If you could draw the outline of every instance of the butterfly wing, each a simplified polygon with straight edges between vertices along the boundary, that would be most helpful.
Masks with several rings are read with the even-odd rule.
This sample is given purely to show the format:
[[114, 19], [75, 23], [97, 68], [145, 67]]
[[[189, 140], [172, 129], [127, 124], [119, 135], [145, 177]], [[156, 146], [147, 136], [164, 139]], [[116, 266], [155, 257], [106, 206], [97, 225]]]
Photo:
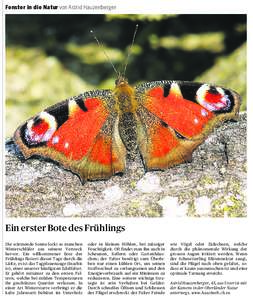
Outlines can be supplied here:
[[105, 179], [117, 173], [123, 172], [125, 168], [125, 163], [126, 151], [119, 134], [118, 129], [118, 117], [114, 110], [114, 98], [111, 91], [107, 90], [88, 92], [66, 100], [43, 111], [36, 116], [30, 119], [18, 128], [14, 135], [14, 140], [19, 147], [26, 158], [37, 155], [49, 158], [60, 163], [66, 168], [79, 175], [82, 181], [89, 179]]
[[230, 90], [206, 84], [188, 82], [166, 81], [159, 81], [142, 84], [136, 87], [136, 98], [139, 104], [136, 114], [137, 124], [137, 137], [139, 148], [143, 158], [145, 166], [147, 170], [158, 169], [164, 169], [191, 160], [193, 150], [202, 143], [211, 131], [220, 123], [226, 120], [235, 119], [238, 115], [240, 104], [240, 96], [236, 93]]

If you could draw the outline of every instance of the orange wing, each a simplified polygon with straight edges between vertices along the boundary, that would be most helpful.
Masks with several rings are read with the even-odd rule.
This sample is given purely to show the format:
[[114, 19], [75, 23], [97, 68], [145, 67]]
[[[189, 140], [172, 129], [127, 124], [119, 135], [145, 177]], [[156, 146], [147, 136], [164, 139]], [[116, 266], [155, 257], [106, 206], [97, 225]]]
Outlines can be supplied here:
[[17, 129], [14, 135], [14, 140], [20, 148], [26, 159], [34, 155], [38, 155], [49, 158], [60, 163], [66, 168], [79, 175], [82, 181], [89, 179], [105, 179], [117, 173], [125, 171], [125, 164], [126, 150], [120, 138], [117, 125], [118, 121], [118, 116], [113, 111], [114, 100], [110, 91], [95, 91], [82, 94], [77, 97], [71, 98], [47, 109], [26, 122]]
[[139, 104], [139, 107], [136, 113], [138, 144], [147, 170], [158, 169], [164, 169], [186, 161], [191, 160], [193, 150], [202, 143], [213, 128], [223, 121], [236, 118], [238, 114], [240, 105], [240, 99], [239, 95], [232, 91], [220, 87], [216, 87], [205, 84], [185, 82], [161, 81], [140, 85], [136, 87], [136, 97]]

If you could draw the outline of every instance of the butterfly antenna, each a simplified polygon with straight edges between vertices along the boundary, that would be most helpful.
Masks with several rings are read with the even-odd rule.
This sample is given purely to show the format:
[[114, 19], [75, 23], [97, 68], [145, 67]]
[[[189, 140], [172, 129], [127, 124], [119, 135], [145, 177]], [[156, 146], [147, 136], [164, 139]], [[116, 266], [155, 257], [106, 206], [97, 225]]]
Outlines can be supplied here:
[[123, 77], [125, 76], [126, 70], [129, 60], [129, 58], [132, 52], [132, 48], [134, 44], [135, 39], [138, 28], [139, 25], [137, 23], [136, 25], [132, 41], [131, 45], [128, 52], [126, 60], [124, 69], [123, 73]]
[[111, 65], [117, 76], [118, 77], [119, 77], [119, 73], [116, 69], [110, 58], [107, 54], [102, 43], [100, 43], [93, 30], [90, 30], [90, 32], [100, 48], [100, 50], [101, 48], [105, 56]]

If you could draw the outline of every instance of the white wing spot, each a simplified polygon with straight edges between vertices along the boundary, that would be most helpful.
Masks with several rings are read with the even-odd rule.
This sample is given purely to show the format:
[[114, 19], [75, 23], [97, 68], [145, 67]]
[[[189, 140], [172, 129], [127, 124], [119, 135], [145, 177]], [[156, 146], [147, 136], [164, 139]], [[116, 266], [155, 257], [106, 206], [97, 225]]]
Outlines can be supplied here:
[[205, 117], [208, 116], [208, 112], [204, 109], [201, 109], [201, 115]]
[[59, 136], [55, 136], [52, 140], [53, 145], [54, 144], [57, 144], [59, 141]]
[[66, 149], [69, 147], [69, 143], [67, 141], [64, 146]]

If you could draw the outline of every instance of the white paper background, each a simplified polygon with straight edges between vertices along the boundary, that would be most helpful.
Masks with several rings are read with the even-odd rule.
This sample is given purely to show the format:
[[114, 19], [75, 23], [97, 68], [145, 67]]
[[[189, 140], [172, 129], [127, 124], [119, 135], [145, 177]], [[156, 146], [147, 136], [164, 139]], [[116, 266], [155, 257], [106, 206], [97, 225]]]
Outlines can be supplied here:
[[[249, 170], [248, 183], [248, 217], [243, 219], [238, 218], [234, 219], [188, 218], [183, 218], [167, 219], [163, 218], [155, 219], [151, 218], [147, 219], [142, 218], [138, 219], [126, 218], [103, 219], [99, 218], [95, 219], [64, 218], [54, 219], [4, 219], [4, 182], [1, 187], [2, 193], [2, 238], [5, 241], [69, 241], [132, 241], [192, 241], [248, 241], [250, 246], [249, 253], [249, 265], [252, 270], [252, 224], [252, 200], [252, 167], [253, 163], [251, 154], [253, 153], [252, 142], [252, 123], [251, 118], [253, 109], [252, 104], [252, 52], [253, 54], [252, 44], [253, 32], [252, 11], [250, 8], [251, 1], [214, 0], [210, 1], [204, 0], [200, 1], [196, 0], [161, 0], [125, 1], [121, 0], [109, 1], [66, 1], [62, 0], [58, 1], [43, 1], [5, 0], [2, 9], [2, 18], [1, 23], [3, 27], [1, 54], [2, 79], [0, 84], [3, 84], [2, 93], [2, 101], [4, 110], [4, 72], [5, 68], [4, 61], [4, 13], [32, 13], [61, 14], [61, 11], [21, 11], [5, 10], [5, 4], [14, 5], [18, 4], [22, 5], [29, 4], [69, 4], [76, 5], [80, 4], [90, 5], [94, 4], [117, 5], [117, 10], [112, 13], [160, 13], [164, 14], [179, 13], [248, 13], [248, 111], [248, 164]], [[79, 233], [30, 233], [10, 232], [6, 233], [4, 229], [5, 222], [8, 223], [28, 225], [31, 224], [69, 224], [74, 223], [75, 225], [88, 223], [91, 224], [96, 223], [116, 225], [126, 225], [126, 231], [122, 233], [89, 233], [85, 232]], [[253, 275], [251, 269], [248, 275], [248, 290], [239, 289], [240, 294], [233, 293], [232, 296], [215, 297], [217, 299], [238, 299], [238, 296], [248, 300], [252, 295], [251, 289]], [[108, 13], [108, 11], [82, 11], [74, 10], [67, 13]], [[4, 141], [3, 131], [4, 119], [2, 114], [1, 127], [2, 141]], [[173, 299], [185, 299], [185, 297], [179, 296], [173, 297], [169, 297]], [[118, 297], [105, 296], [104, 300]], [[2, 161], [4, 150], [4, 143], [2, 143]], [[239, 279], [233, 274], [231, 280], [235, 280]], [[100, 299], [101, 297], [92, 296], [91, 299]], [[125, 299], [134, 298], [127, 296], [120, 296]], [[25, 299], [29, 298], [28, 296], [22, 297], [18, 299]], [[2, 163], [2, 174], [4, 174], [4, 167]], [[152, 296], [144, 296], [150, 299], [152, 299]], [[198, 298], [189, 296], [188, 299]], [[136, 296], [140, 299], [144, 299], [144, 297]], [[6, 299], [12, 299], [12, 297], [6, 297]]]

